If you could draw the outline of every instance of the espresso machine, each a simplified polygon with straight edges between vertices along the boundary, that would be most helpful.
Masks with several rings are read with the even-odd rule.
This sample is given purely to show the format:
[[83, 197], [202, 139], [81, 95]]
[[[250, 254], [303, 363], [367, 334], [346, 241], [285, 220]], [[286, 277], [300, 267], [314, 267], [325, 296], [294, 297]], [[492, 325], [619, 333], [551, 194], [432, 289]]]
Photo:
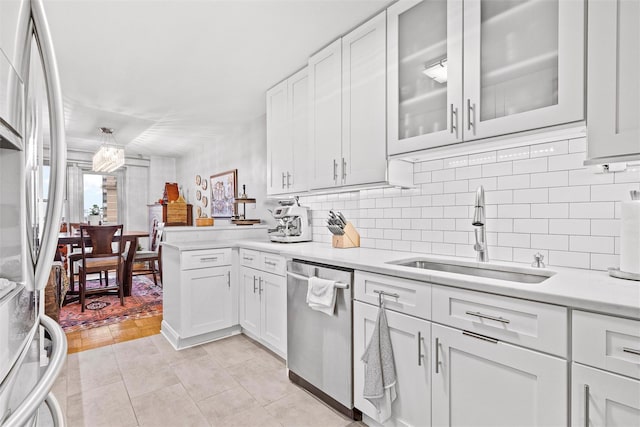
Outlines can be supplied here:
[[283, 243], [306, 242], [312, 240], [311, 219], [308, 207], [300, 206], [296, 197], [296, 202], [290, 201], [280, 201], [278, 207], [273, 210], [272, 214], [276, 221], [276, 227], [269, 230], [270, 241]]

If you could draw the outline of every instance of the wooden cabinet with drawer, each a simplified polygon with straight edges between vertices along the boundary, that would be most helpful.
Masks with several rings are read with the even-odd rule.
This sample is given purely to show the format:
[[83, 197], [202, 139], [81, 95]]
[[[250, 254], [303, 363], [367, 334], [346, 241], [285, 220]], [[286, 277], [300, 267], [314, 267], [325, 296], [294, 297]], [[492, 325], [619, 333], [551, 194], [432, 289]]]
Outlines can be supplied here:
[[232, 248], [219, 248], [188, 250], [180, 250], [168, 244], [163, 250], [164, 273], [163, 278], [163, 319], [161, 331], [176, 349], [182, 349], [236, 333], [239, 329], [237, 325], [238, 297], [235, 281], [235, 271], [232, 266]]
[[396, 311], [425, 319], [431, 319], [431, 285], [427, 283], [390, 276], [366, 272], [356, 271], [355, 276], [354, 299], [377, 306], [380, 302], [380, 298], [384, 298], [385, 307], [389, 310]]
[[640, 380], [640, 320], [635, 320], [586, 312], [582, 311], [573, 311], [573, 332], [572, 336], [573, 354], [573, 361], [635, 378]]
[[567, 354], [567, 308], [508, 297], [442, 286], [433, 286], [432, 367], [433, 384], [432, 391], [432, 419], [434, 425], [565, 425], [568, 418], [567, 380], [568, 363], [565, 359]]
[[181, 270], [200, 269], [198, 268], [216, 267], [231, 264], [231, 256], [232, 250], [229, 248], [220, 248], [218, 249], [190, 250], [181, 252]]
[[433, 321], [482, 335], [563, 357], [567, 357], [567, 327], [568, 315], [565, 307], [513, 298], [442, 286], [433, 286]]
[[391, 418], [383, 425], [390, 426], [424, 426], [430, 423], [431, 414], [430, 345], [431, 323], [428, 321], [431, 315], [431, 285], [427, 283], [372, 273], [356, 271], [354, 277], [353, 342], [354, 354], [353, 360], [354, 372], [354, 405], [366, 415], [365, 422], [369, 425], [375, 425], [379, 420], [377, 410], [363, 395], [366, 367], [361, 359], [373, 334], [381, 301], [385, 306], [396, 371], [397, 383], [396, 387], [397, 399], [393, 402]]
[[640, 320], [623, 318], [575, 310], [572, 314], [572, 344], [574, 361], [572, 371], [572, 425], [577, 426], [605, 426], [609, 427], [636, 426], [640, 425]]

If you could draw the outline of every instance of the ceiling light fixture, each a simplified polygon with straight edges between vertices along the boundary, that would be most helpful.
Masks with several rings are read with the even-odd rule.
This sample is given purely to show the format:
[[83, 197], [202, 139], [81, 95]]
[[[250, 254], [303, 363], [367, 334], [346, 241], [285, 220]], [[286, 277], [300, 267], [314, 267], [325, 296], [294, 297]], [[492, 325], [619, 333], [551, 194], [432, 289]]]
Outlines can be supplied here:
[[447, 59], [445, 58], [433, 64], [426, 65], [422, 72], [430, 78], [434, 80], [439, 83], [447, 83]]
[[123, 166], [125, 161], [123, 148], [119, 148], [113, 135], [114, 129], [103, 127], [100, 128], [100, 136], [101, 144], [100, 148], [93, 157], [93, 171], [98, 172], [105, 172], [109, 173], [114, 171]]

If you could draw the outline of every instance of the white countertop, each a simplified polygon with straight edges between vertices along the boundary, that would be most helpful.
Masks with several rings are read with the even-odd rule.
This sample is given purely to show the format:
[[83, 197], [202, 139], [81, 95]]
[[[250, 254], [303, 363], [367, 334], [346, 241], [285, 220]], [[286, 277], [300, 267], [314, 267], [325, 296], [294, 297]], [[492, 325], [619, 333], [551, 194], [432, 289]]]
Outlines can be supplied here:
[[511, 262], [489, 262], [490, 265], [505, 266], [514, 271], [529, 272], [536, 270], [540, 272], [555, 272], [553, 276], [537, 284], [522, 283], [430, 270], [399, 266], [387, 262], [413, 258], [425, 258], [435, 261], [453, 261], [467, 265], [488, 265], [484, 263], [478, 263], [468, 258], [439, 256], [426, 254], [363, 248], [335, 249], [328, 243], [319, 243], [315, 242], [282, 244], [268, 241], [244, 240], [226, 240], [222, 241], [204, 242], [164, 243], [162, 244], [182, 251], [224, 247], [237, 247], [257, 250], [280, 254], [288, 258], [293, 258], [422, 281], [432, 283], [510, 296], [621, 316], [640, 318], [640, 282], [614, 278], [601, 271], [554, 267], [539, 270], [529, 268], [525, 265]]

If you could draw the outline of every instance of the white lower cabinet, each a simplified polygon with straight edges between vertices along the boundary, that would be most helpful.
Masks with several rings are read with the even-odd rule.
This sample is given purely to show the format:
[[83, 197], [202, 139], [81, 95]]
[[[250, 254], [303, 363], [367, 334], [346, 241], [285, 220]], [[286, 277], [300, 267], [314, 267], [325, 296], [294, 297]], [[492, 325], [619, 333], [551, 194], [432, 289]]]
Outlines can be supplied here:
[[604, 426], [613, 427], [640, 426], [640, 320], [623, 318], [575, 310], [572, 314], [573, 367], [572, 372], [572, 425], [596, 427]]
[[231, 266], [218, 267], [190, 270], [183, 272], [183, 289], [182, 311], [184, 319], [182, 336], [188, 337], [226, 328], [233, 325], [232, 312]]
[[[387, 309], [386, 314], [389, 327], [394, 356], [397, 379], [396, 391], [397, 398], [392, 405], [392, 418], [386, 422], [384, 426], [429, 426], [431, 419], [431, 408], [430, 397], [431, 393], [430, 376], [430, 353], [429, 348], [431, 327], [430, 322], [393, 311]], [[354, 300], [354, 339], [354, 405], [366, 415], [377, 421], [377, 412], [374, 406], [363, 397], [365, 366], [361, 359], [374, 330], [378, 313], [378, 307]]]
[[286, 300], [286, 277], [242, 266], [240, 270], [241, 294], [240, 323], [244, 330], [276, 353], [286, 358], [287, 313]]
[[235, 283], [236, 277], [231, 248], [220, 248], [201, 250], [180, 250], [173, 246], [165, 246], [163, 250], [163, 317], [161, 332], [176, 349], [182, 349], [227, 336], [238, 332], [238, 296]]
[[572, 426], [598, 427], [602, 426], [611, 427], [623, 427], [640, 426], [640, 381], [630, 378], [574, 363], [572, 371]]
[[565, 360], [481, 336], [471, 336], [466, 332], [434, 324], [432, 328], [432, 347], [434, 351], [432, 369], [433, 382], [432, 393], [432, 422], [434, 426], [559, 426], [568, 424], [567, 379], [567, 364]]

